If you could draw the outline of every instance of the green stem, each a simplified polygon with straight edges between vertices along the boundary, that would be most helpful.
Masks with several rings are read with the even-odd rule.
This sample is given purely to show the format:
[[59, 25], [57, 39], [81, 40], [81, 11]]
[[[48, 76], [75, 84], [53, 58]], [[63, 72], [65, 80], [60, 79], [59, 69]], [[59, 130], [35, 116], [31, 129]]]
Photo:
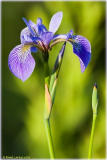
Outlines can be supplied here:
[[53, 145], [51, 132], [49, 119], [45, 119], [45, 127], [47, 138], [49, 150], [51, 160], [52, 159], [54, 159], [54, 154]]
[[92, 153], [93, 145], [93, 141], [94, 135], [95, 125], [97, 114], [95, 114], [97, 113], [93, 114], [93, 119], [91, 133], [90, 141], [89, 148], [88, 157], [89, 159], [92, 158]]
[[45, 61], [44, 64], [44, 66], [45, 78], [48, 77], [49, 77], [49, 68], [48, 61]]
[[50, 112], [49, 107], [50, 109], [50, 103], [49, 96], [50, 98], [49, 94], [50, 96], [49, 89], [49, 78], [50, 80], [49, 73], [49, 69], [48, 62], [47, 60], [44, 64], [45, 74], [45, 84], [47, 88], [45, 88], [45, 98], [48, 98], [46, 99], [45, 100], [45, 116], [44, 121], [46, 134], [48, 145], [50, 156], [51, 159], [54, 159], [54, 155], [53, 144], [51, 132], [49, 117], [50, 113], [48, 112]]

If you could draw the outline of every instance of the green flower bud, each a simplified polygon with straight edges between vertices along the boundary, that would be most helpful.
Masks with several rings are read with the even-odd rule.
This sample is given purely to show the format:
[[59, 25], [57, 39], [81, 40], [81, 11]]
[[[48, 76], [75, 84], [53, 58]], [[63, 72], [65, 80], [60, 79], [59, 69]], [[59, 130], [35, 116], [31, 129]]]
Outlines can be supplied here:
[[97, 109], [98, 103], [97, 90], [97, 86], [95, 82], [92, 95], [92, 104], [93, 114], [97, 114]]

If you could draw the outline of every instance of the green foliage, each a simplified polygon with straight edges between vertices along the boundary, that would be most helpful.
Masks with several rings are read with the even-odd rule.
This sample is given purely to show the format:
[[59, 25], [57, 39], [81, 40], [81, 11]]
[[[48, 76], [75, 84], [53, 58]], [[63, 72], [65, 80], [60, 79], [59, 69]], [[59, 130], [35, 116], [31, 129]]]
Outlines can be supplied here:
[[[60, 27], [57, 33], [66, 33], [72, 29], [75, 34], [84, 36], [91, 42], [92, 50], [92, 56], [91, 61], [86, 70], [83, 74], [81, 73], [79, 59], [73, 54], [71, 45], [67, 44], [59, 75], [56, 91], [55, 102], [53, 106], [51, 117], [52, 134], [56, 156], [56, 158], [87, 158], [90, 134], [92, 114], [91, 103], [91, 96], [94, 82], [97, 82], [99, 89], [99, 101], [98, 114], [95, 133], [94, 144], [94, 158], [105, 158], [105, 135], [105, 94], [105, 23], [105, 2], [45, 2], [2, 2], [2, 152], [3, 156], [18, 156], [34, 158], [49, 158], [48, 149], [45, 132], [43, 119], [44, 117], [44, 72], [43, 63], [40, 52], [32, 54], [36, 60], [36, 65], [35, 70], [30, 78], [24, 83], [12, 75], [8, 67], [8, 56], [13, 47], [20, 43], [20, 32], [26, 26], [22, 20], [22, 17], [36, 21], [37, 17], [41, 17], [44, 23], [48, 29], [48, 27], [51, 16], [58, 11], [63, 11], [63, 19]], [[62, 45], [63, 44], [59, 44], [54, 47], [50, 53], [49, 64], [51, 71], [52, 69], [56, 58]]]

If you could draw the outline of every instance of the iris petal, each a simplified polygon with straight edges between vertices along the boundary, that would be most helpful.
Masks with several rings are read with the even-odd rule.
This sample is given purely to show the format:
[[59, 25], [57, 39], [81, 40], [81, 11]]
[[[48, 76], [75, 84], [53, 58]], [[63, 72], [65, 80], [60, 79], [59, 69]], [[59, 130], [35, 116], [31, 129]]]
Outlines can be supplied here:
[[42, 24], [42, 19], [41, 18], [37, 18], [37, 24], [40, 25]]
[[91, 58], [91, 47], [90, 43], [86, 38], [79, 35], [75, 36], [72, 36], [73, 41], [71, 42], [73, 46], [73, 52], [79, 57], [81, 66], [81, 70], [83, 73], [85, 69], [89, 63]]
[[24, 18], [22, 18], [23, 20], [27, 26], [33, 37], [34, 35], [35, 37], [35, 33], [32, 29], [29, 23], [30, 22], [27, 22], [26, 18], [22, 17]]
[[21, 40], [21, 44], [28, 44], [26, 45], [31, 44], [33, 45], [34, 44], [38, 45], [38, 42], [42, 40], [38, 37], [33, 37], [30, 32], [27, 26], [26, 28], [25, 28], [21, 31], [20, 38]]
[[53, 37], [53, 33], [51, 32], [43, 32], [45, 33], [41, 34], [40, 38], [42, 39], [43, 43], [47, 46], [49, 44]]
[[60, 25], [62, 20], [63, 14], [62, 12], [58, 12], [52, 16], [49, 26], [49, 31], [55, 33], [58, 29]]
[[38, 25], [38, 35], [42, 35], [43, 33], [47, 32], [47, 29], [46, 28], [43, 24], [39, 25], [38, 23], [37, 27]]
[[35, 35], [38, 36], [44, 32], [48, 32], [47, 31], [46, 27], [42, 24], [42, 19], [40, 18], [37, 19], [37, 24], [36, 24], [30, 20], [29, 19], [29, 24], [34, 32], [35, 32]]
[[54, 41], [59, 39], [63, 39], [67, 40], [67, 34], [62, 34], [58, 35], [55, 35], [52, 40]]
[[23, 44], [32, 43], [33, 42], [31, 38], [31, 34], [27, 26], [26, 28], [24, 28], [21, 32], [20, 37], [22, 45]]
[[67, 34], [57, 35], [53, 36], [52, 40], [54, 41], [52, 42], [50, 48], [56, 44], [57, 43], [67, 41], [71, 43], [73, 47], [73, 52], [78, 56], [80, 60], [81, 70], [83, 73], [85, 70], [85, 69], [89, 63], [91, 58], [91, 47], [90, 43], [86, 38], [79, 35], [78, 36], [72, 35], [72, 30], [71, 32]]
[[35, 66], [35, 61], [31, 54], [30, 49], [31, 46], [28, 46], [26, 45], [21, 44], [17, 46], [10, 52], [8, 60], [8, 63], [10, 71], [17, 77], [23, 81], [27, 80], [29, 78], [33, 71]]
[[38, 36], [38, 28], [37, 24], [36, 24], [30, 20], [29, 19], [29, 24], [34, 32], [35, 32], [35, 35]]

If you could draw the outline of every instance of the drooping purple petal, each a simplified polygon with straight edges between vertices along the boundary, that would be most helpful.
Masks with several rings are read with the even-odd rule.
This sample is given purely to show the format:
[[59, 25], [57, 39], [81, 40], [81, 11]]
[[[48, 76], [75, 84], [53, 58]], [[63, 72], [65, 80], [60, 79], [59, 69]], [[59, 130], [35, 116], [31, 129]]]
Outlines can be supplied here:
[[33, 71], [35, 66], [35, 61], [31, 54], [30, 49], [31, 46], [28, 46], [26, 45], [21, 44], [17, 46], [10, 52], [8, 59], [8, 65], [10, 70], [15, 76], [23, 81], [23, 82], [29, 78]]
[[90, 43], [86, 38], [79, 35], [75, 36], [72, 36], [72, 38], [74, 42], [71, 42], [73, 46], [73, 52], [79, 57], [81, 66], [81, 71], [84, 72], [85, 70], [85, 69], [89, 63], [91, 58], [91, 47]]
[[63, 17], [63, 13], [62, 12], [58, 12], [52, 16], [49, 26], [49, 31], [55, 33], [58, 29], [61, 23], [62, 17]]

